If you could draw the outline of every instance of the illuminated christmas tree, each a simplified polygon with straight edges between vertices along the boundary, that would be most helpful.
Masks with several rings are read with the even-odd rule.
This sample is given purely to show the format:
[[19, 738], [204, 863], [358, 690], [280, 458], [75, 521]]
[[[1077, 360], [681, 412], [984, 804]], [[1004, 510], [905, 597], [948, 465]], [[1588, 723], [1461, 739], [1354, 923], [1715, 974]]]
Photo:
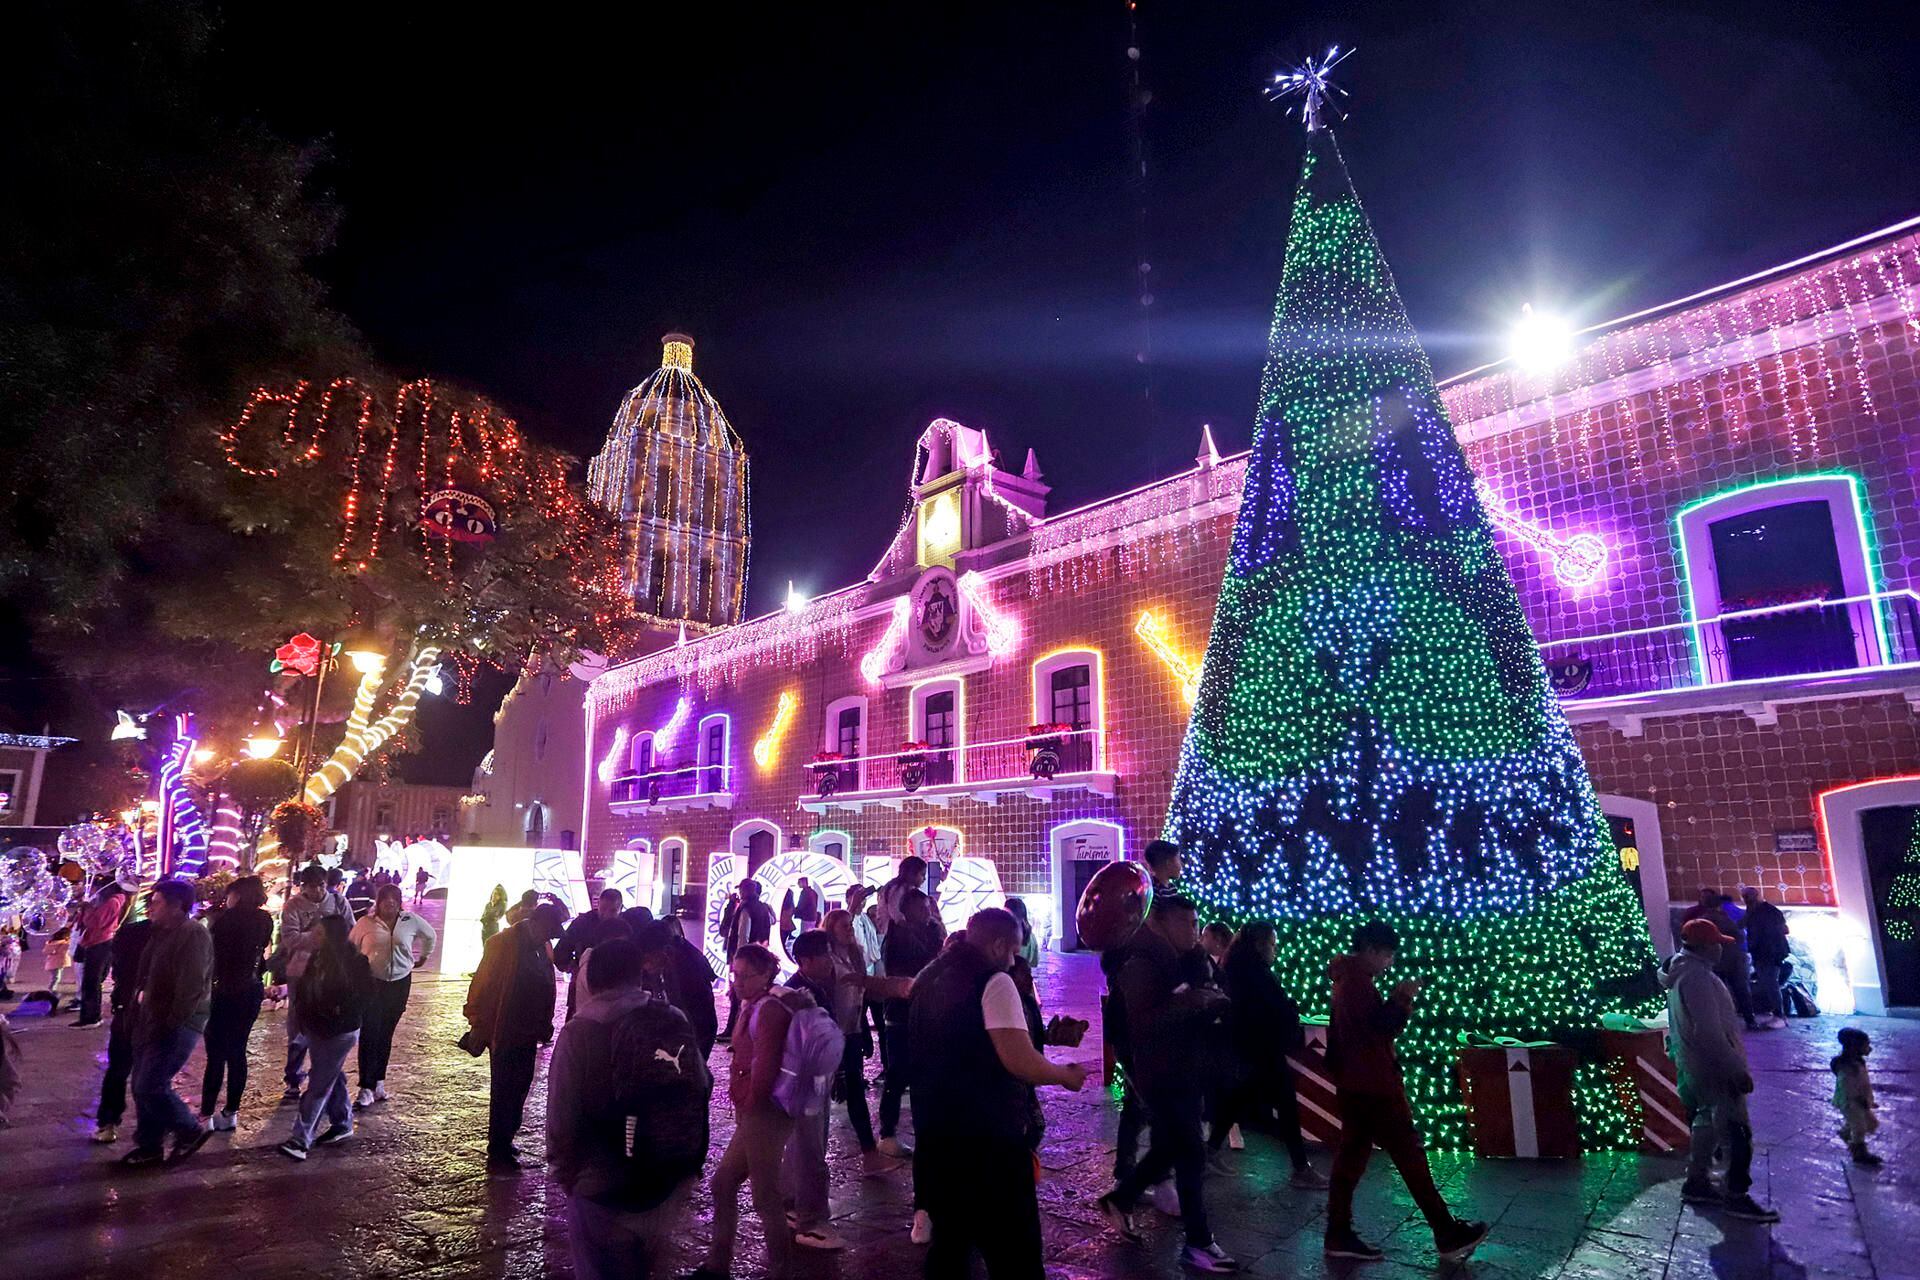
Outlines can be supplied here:
[[[1292, 217], [1243, 497], [1165, 830], [1185, 851], [1189, 886], [1212, 915], [1279, 922], [1282, 977], [1308, 1011], [1327, 1011], [1327, 966], [1361, 919], [1387, 919], [1403, 939], [1396, 976], [1419, 977], [1427, 986], [1400, 1048], [1410, 1094], [1430, 1141], [1459, 1146], [1465, 1135], [1453, 1064], [1461, 1033], [1540, 1040], [1595, 1027], [1603, 1011], [1650, 1011], [1654, 955], [1639, 901], [1623, 874], [1577, 744], [1557, 704], [1421, 348], [1330, 132], [1313, 121]], [[1635, 1137], [1596, 1067], [1583, 1070], [1578, 1100], [1588, 1141], [1630, 1146]]]

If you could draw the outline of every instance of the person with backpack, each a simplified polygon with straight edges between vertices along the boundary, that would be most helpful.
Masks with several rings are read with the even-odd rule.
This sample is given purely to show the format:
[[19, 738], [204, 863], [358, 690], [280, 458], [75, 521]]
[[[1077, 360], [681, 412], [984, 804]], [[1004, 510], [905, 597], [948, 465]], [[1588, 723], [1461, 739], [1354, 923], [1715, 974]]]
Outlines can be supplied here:
[[1080, 1063], [1052, 1063], [1035, 1047], [1028, 1013], [1010, 973], [1021, 943], [1020, 925], [1005, 909], [985, 908], [969, 918], [960, 939], [924, 970], [910, 998], [910, 1029], [914, 1067], [913, 1110], [917, 1139], [916, 1182], [933, 1227], [925, 1274], [932, 1280], [959, 1280], [970, 1275], [975, 1252], [984, 1259], [989, 1280], [1043, 1280], [1043, 1246], [1036, 1194], [1037, 1160], [1029, 1144], [1032, 1133], [1031, 1088], [1048, 1084], [1079, 1092], [1087, 1075]]
[[[317, 927], [318, 943], [293, 988], [293, 1002], [307, 1046], [311, 1072], [288, 1139], [277, 1149], [292, 1160], [305, 1161], [312, 1146], [337, 1144], [353, 1134], [351, 1096], [345, 1071], [346, 1061], [358, 1042], [361, 1024], [374, 984], [369, 962], [349, 941], [349, 927], [343, 915], [323, 915]], [[329, 1123], [326, 1130], [314, 1137], [323, 1111]]]
[[489, 1173], [512, 1174], [522, 1168], [514, 1141], [521, 1124], [526, 1100], [536, 1074], [538, 1047], [552, 1039], [555, 1002], [555, 972], [551, 954], [552, 942], [563, 934], [565, 917], [559, 904], [541, 900], [516, 924], [491, 938], [470, 984], [463, 1011], [469, 1023], [469, 1052], [490, 1052], [487, 1166]]
[[750, 1181], [753, 1206], [763, 1226], [770, 1280], [788, 1280], [792, 1272], [792, 1241], [785, 1217], [781, 1180], [783, 1154], [793, 1129], [792, 1116], [775, 1101], [775, 1086], [781, 1079], [792, 1016], [788, 1003], [772, 994], [779, 965], [770, 949], [758, 943], [745, 943], [736, 949], [730, 964], [739, 1031], [731, 1056], [728, 1090], [735, 1114], [735, 1130], [711, 1177], [712, 1204], [711, 1243], [704, 1263], [691, 1274], [691, 1280], [729, 1280], [737, 1230], [739, 1189]]
[[718, 1028], [716, 1007], [713, 990], [714, 975], [704, 953], [687, 941], [666, 921], [651, 921], [635, 931], [634, 939], [642, 960], [647, 988], [665, 999], [688, 1018], [703, 1059], [710, 1057]]
[[794, 1194], [795, 1243], [801, 1247], [829, 1251], [844, 1248], [844, 1241], [831, 1230], [826, 1156], [831, 1105], [827, 1083], [843, 1064], [847, 1038], [836, 1015], [836, 979], [831, 937], [817, 928], [798, 935], [791, 948], [798, 970], [790, 987], [810, 998], [810, 1006], [791, 1010], [793, 1020], [788, 1037], [790, 1060], [783, 1067], [782, 1083], [787, 1083], [789, 1069], [795, 1073], [789, 1091], [803, 1093], [798, 1111], [789, 1111], [795, 1125], [787, 1151], [786, 1164]]
[[550, 1174], [568, 1194], [569, 1241], [576, 1280], [647, 1280], [655, 1273], [663, 1243], [673, 1235], [707, 1153], [712, 1079], [686, 1014], [642, 986], [645, 969], [641, 945], [617, 938], [593, 948], [581, 975], [581, 1001], [556, 1040], [549, 1065], [546, 1129]]

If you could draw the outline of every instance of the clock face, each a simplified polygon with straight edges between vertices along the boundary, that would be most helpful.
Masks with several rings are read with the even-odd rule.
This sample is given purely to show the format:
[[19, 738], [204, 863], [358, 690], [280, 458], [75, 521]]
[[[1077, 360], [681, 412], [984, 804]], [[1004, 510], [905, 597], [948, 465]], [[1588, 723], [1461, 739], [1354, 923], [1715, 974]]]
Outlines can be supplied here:
[[924, 567], [940, 564], [951, 564], [953, 557], [961, 549], [962, 539], [960, 496], [958, 490], [950, 490], [928, 499], [921, 507], [919, 514], [919, 562]]
[[917, 623], [923, 642], [930, 651], [944, 649], [953, 639], [957, 631], [958, 613], [957, 598], [953, 584], [943, 579], [936, 579], [929, 584], [918, 607]]

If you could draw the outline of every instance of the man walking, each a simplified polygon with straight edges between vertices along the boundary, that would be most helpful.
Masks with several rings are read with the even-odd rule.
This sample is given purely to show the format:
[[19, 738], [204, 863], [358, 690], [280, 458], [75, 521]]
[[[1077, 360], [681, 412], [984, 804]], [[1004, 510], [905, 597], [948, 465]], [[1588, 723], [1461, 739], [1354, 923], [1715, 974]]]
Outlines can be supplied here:
[[1394, 985], [1390, 998], [1380, 996], [1375, 979], [1393, 965], [1399, 947], [1396, 932], [1384, 922], [1371, 921], [1355, 929], [1352, 953], [1336, 957], [1331, 966], [1332, 1008], [1328, 1040], [1328, 1064], [1336, 1090], [1342, 1128], [1332, 1172], [1324, 1251], [1327, 1256], [1377, 1262], [1384, 1252], [1358, 1238], [1352, 1226], [1352, 1198], [1376, 1145], [1387, 1152], [1431, 1228], [1440, 1259], [1450, 1262], [1467, 1258], [1489, 1234], [1488, 1224], [1456, 1219], [1436, 1188], [1408, 1101], [1393, 1042], [1409, 1022], [1420, 984], [1409, 979]]
[[144, 951], [153, 929], [151, 918], [126, 923], [117, 930], [112, 946], [112, 992], [109, 1000], [111, 1016], [107, 1059], [92, 1141], [105, 1144], [117, 1141], [119, 1125], [124, 1116], [133, 1061], [133, 1035], [138, 1013], [137, 998]]
[[548, 1162], [553, 1178], [567, 1191], [569, 1237], [576, 1280], [646, 1280], [653, 1275], [662, 1245], [674, 1234], [690, 1188], [704, 1161], [709, 1138], [708, 1109], [712, 1080], [686, 1017], [642, 988], [643, 959], [637, 943], [616, 939], [592, 949], [576, 1014], [559, 1033], [550, 1059], [546, 1126]]
[[102, 1022], [102, 995], [104, 982], [113, 960], [113, 942], [126, 913], [127, 897], [116, 879], [106, 878], [99, 883], [93, 897], [79, 913], [76, 953], [81, 965], [80, 1011], [74, 1027], [92, 1027]]
[[[742, 947], [750, 945], [765, 946], [771, 941], [774, 924], [774, 914], [771, 908], [761, 900], [762, 886], [757, 880], [747, 879], [739, 883], [737, 903], [730, 904], [730, 913], [722, 922], [722, 939], [729, 965]], [[730, 1042], [740, 1008], [740, 999], [730, 990], [729, 1014], [726, 1027], [720, 1034], [719, 1040]]]
[[131, 1084], [136, 1114], [135, 1148], [122, 1159], [128, 1165], [153, 1165], [166, 1158], [165, 1139], [172, 1137], [171, 1160], [184, 1160], [203, 1145], [210, 1134], [172, 1086], [199, 1041], [210, 1017], [213, 949], [208, 929], [190, 917], [194, 891], [184, 880], [162, 880], [153, 887], [147, 905], [154, 930], [145, 950], [135, 1029]]
[[490, 1173], [509, 1174], [520, 1170], [519, 1150], [514, 1142], [523, 1118], [525, 1102], [537, 1070], [537, 1047], [552, 1040], [555, 997], [551, 942], [563, 933], [564, 917], [559, 905], [541, 901], [517, 924], [490, 939], [470, 985], [464, 1009], [475, 1042], [490, 1052], [490, 1074], [487, 1167]]
[[[1681, 1199], [1695, 1205], [1717, 1205], [1730, 1216], [1758, 1222], [1779, 1222], [1779, 1212], [1759, 1204], [1751, 1197], [1752, 1134], [1747, 1099], [1754, 1088], [1732, 996], [1716, 972], [1723, 951], [1735, 942], [1706, 917], [1686, 921], [1681, 932], [1682, 947], [1661, 971], [1660, 980], [1667, 993], [1670, 1044], [1678, 1069], [1681, 1100], [1688, 1107], [1691, 1127], [1688, 1172]], [[1712, 1183], [1711, 1170], [1716, 1151], [1725, 1150], [1728, 1162], [1724, 1193]]]
[[1187, 1239], [1182, 1260], [1193, 1269], [1215, 1273], [1235, 1272], [1239, 1266], [1212, 1237], [1203, 1199], [1205, 1155], [1201, 1128], [1205, 1083], [1193, 1069], [1193, 1046], [1211, 1024], [1225, 1017], [1227, 999], [1217, 988], [1190, 986], [1182, 973], [1182, 959], [1197, 948], [1199, 933], [1195, 904], [1176, 894], [1160, 893], [1154, 897], [1146, 922], [1130, 942], [1116, 980], [1130, 1040], [1133, 1075], [1152, 1127], [1146, 1157], [1097, 1204], [1115, 1230], [1132, 1244], [1141, 1241], [1129, 1215], [1143, 1191], [1173, 1172]]
[[[1114, 1178], [1117, 1183], [1129, 1178], [1138, 1161], [1140, 1136], [1147, 1123], [1146, 1109], [1136, 1085], [1132, 1051], [1118, 979], [1128, 954], [1124, 944], [1103, 951], [1099, 961], [1109, 989], [1102, 1003], [1102, 1034], [1121, 1069], [1124, 1086], [1115, 1147]], [[1165, 840], [1154, 840], [1145, 847], [1143, 854], [1154, 894], [1170, 892], [1182, 871], [1182, 856], [1177, 845]]]
[[1786, 1026], [1781, 994], [1781, 973], [1789, 955], [1789, 929], [1784, 915], [1777, 906], [1765, 900], [1759, 887], [1748, 885], [1740, 888], [1746, 910], [1742, 921], [1753, 970], [1753, 994], [1757, 1018], [1766, 1029], [1780, 1029]]
[[911, 995], [909, 1031], [913, 1064], [912, 1106], [917, 1143], [916, 1186], [932, 1222], [933, 1236], [925, 1264], [929, 1280], [961, 1280], [970, 1274], [973, 1254], [982, 1255], [989, 1280], [1041, 1280], [1044, 1274], [1033, 1159], [1028, 1143], [1031, 1088], [1050, 1084], [1078, 1092], [1087, 1074], [1079, 1063], [1053, 1064], [1034, 1047], [1018, 990], [1008, 972], [1023, 940], [1019, 922], [1002, 908], [987, 908], [968, 918], [964, 936], [925, 972]]
[[[299, 889], [285, 899], [280, 917], [277, 949], [268, 966], [278, 982], [289, 985], [303, 973], [311, 952], [310, 931], [325, 913], [326, 897], [325, 874], [322, 869], [310, 866], [299, 874]], [[290, 1006], [285, 1028], [287, 1039], [282, 1102], [298, 1102], [302, 1095], [307, 1047]]]
[[429, 921], [401, 907], [402, 891], [397, 884], [383, 884], [376, 893], [373, 910], [353, 926], [349, 941], [369, 962], [373, 984], [365, 1008], [358, 1045], [358, 1092], [354, 1106], [363, 1108], [388, 1100], [384, 1079], [391, 1055], [394, 1034], [410, 998], [412, 973], [431, 955], [438, 937]]

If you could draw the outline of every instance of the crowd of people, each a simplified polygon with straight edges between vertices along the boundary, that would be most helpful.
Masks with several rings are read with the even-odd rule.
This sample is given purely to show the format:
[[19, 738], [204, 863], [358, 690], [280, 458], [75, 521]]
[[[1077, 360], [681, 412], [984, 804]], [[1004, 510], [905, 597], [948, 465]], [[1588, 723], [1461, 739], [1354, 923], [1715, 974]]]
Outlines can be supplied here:
[[[547, 1043], [546, 1167], [567, 1195], [574, 1270], [582, 1278], [650, 1275], [708, 1161], [712, 1091], [724, 1087], [734, 1127], [711, 1169], [712, 1237], [694, 1280], [731, 1275], [743, 1187], [763, 1231], [770, 1275], [789, 1275], [797, 1250], [840, 1250], [828, 1199], [831, 1117], [843, 1110], [866, 1177], [910, 1176], [913, 1214], [902, 1221], [934, 1278], [968, 1276], [977, 1254], [994, 1280], [1043, 1276], [1037, 1156], [1047, 1125], [1041, 1090], [1084, 1088], [1086, 1067], [1049, 1058], [1048, 1049], [1080, 1047], [1089, 1024], [1042, 1011], [1032, 975], [1039, 942], [1020, 899], [976, 912], [949, 936], [923, 860], [909, 856], [883, 887], [852, 886], [839, 904], [804, 883], [774, 912], [750, 878], [731, 895], [718, 922], [731, 1006], [720, 1024], [713, 967], [676, 916], [658, 920], [610, 886], [578, 917], [531, 890], [510, 906], [503, 886], [464, 1002], [466, 1051], [490, 1060], [486, 1167], [500, 1177], [523, 1171], [519, 1132]], [[1142, 1247], [1134, 1212], [1147, 1199], [1182, 1222], [1184, 1264], [1205, 1274], [1237, 1271], [1207, 1217], [1207, 1175], [1227, 1173], [1246, 1132], [1267, 1132], [1288, 1152], [1296, 1191], [1327, 1194], [1324, 1253], [1356, 1262], [1384, 1257], [1357, 1232], [1352, 1203], [1375, 1146], [1387, 1152], [1425, 1218], [1441, 1261], [1465, 1259], [1489, 1236], [1488, 1224], [1456, 1217], [1435, 1186], [1402, 1080], [1394, 1042], [1417, 1012], [1421, 985], [1409, 978], [1382, 990], [1399, 948], [1389, 925], [1363, 921], [1331, 968], [1327, 1064], [1343, 1123], [1328, 1172], [1314, 1167], [1303, 1140], [1289, 1056], [1303, 1045], [1301, 1009], [1275, 974], [1279, 934], [1271, 921], [1202, 925], [1194, 902], [1179, 893], [1180, 851], [1157, 841], [1144, 852], [1155, 890], [1143, 925], [1103, 955], [1105, 1033], [1124, 1088], [1111, 1187], [1096, 1206], [1117, 1239]], [[337, 874], [307, 867], [273, 918], [259, 877], [235, 878], [212, 910], [199, 911], [186, 881], [154, 884], [138, 913], [126, 888], [104, 881], [75, 913], [70, 958], [79, 964], [77, 1027], [111, 1021], [94, 1141], [116, 1143], [131, 1093], [135, 1118], [127, 1165], [173, 1166], [237, 1123], [246, 1092], [249, 1041], [265, 1001], [286, 995], [284, 1102], [294, 1104], [282, 1153], [292, 1160], [353, 1137], [356, 1114], [385, 1103], [394, 1036], [437, 931], [386, 881], [358, 920]], [[1662, 977], [1692, 1138], [1682, 1198], [1759, 1222], [1779, 1219], [1751, 1196], [1752, 1137], [1740, 978], [1785, 957], [1785, 919], [1751, 889], [1736, 922], [1720, 896], [1703, 894]], [[1847, 1028], [1832, 1064], [1842, 1137], [1856, 1163], [1879, 1164], [1868, 1143], [1878, 1124], [1864, 1033]], [[206, 1054], [197, 1113], [173, 1084], [199, 1045]], [[870, 1111], [868, 1061], [879, 1057], [878, 1100]], [[710, 1066], [717, 1045], [730, 1047], [720, 1081]]]

